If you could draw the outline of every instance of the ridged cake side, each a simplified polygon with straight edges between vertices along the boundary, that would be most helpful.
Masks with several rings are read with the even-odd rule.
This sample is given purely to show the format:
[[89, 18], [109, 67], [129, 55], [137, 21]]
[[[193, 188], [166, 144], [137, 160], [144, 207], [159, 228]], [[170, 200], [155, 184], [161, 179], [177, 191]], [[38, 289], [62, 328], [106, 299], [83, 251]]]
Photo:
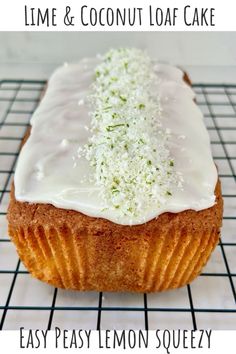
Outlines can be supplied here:
[[10, 205], [8, 211], [9, 233], [16, 246], [20, 257], [26, 267], [34, 277], [58, 287], [79, 290], [153, 292], [180, 287], [192, 281], [201, 271], [218, 242], [222, 218], [223, 204], [221, 193], [220, 182], [218, 181], [215, 192], [216, 196], [216, 204], [212, 207], [198, 212], [189, 210], [175, 214], [171, 213], [165, 213], [145, 224], [130, 227], [116, 224], [104, 219], [90, 217], [78, 212], [56, 208], [48, 204], [33, 204], [17, 202], [14, 196], [14, 186], [12, 185]]

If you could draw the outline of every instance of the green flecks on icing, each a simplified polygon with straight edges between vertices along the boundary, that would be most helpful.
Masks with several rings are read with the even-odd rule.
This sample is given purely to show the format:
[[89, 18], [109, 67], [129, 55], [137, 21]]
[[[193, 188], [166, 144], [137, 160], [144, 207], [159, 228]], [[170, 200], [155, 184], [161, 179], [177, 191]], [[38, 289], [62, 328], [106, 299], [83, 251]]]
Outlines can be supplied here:
[[142, 51], [135, 49], [120, 49], [109, 51], [102, 59], [101, 63], [95, 68], [95, 78], [89, 100], [93, 109], [90, 113], [91, 117], [91, 127], [92, 136], [84, 149], [85, 155], [93, 169], [93, 179], [100, 188], [101, 197], [104, 203], [104, 209], [110, 208], [119, 212], [121, 217], [125, 215], [132, 217], [140, 216], [154, 204], [161, 206], [172, 194], [172, 187], [180, 183], [178, 176], [174, 170], [174, 161], [168, 149], [168, 139], [171, 133], [167, 130], [162, 129], [160, 121], [162, 109], [159, 98], [152, 86], [158, 78], [155, 73], [150, 58]]

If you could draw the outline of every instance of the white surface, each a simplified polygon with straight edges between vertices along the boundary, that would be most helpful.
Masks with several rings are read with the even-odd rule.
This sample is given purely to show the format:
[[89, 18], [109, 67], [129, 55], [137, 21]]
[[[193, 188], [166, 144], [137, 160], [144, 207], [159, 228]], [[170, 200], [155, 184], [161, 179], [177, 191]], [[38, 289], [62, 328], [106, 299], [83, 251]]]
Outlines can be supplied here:
[[236, 32], [220, 32], [212, 33], [208, 32], [200, 33], [174, 32], [162, 33], [164, 32], [148, 33], [139, 32], [133, 33], [107, 33], [103, 32], [89, 33], [84, 32], [76, 33], [47, 33], [19, 32], [7, 33], [0, 32], [0, 78], [10, 77], [27, 78], [42, 78], [46, 79], [54, 69], [56, 67], [66, 61], [71, 62], [76, 61], [86, 56], [92, 56], [99, 52], [103, 53], [111, 47], [130, 46], [136, 46], [147, 50], [150, 55], [158, 60], [168, 62], [182, 67], [189, 72], [193, 80], [199, 82], [233, 82], [236, 77]]
[[44, 63], [55, 63], [59, 64], [65, 61], [75, 61], [84, 57], [93, 56], [98, 53], [102, 53], [106, 51], [111, 47], [134, 46], [147, 50], [149, 54], [158, 60], [167, 61], [173, 64], [180, 65], [215, 66], [236, 65], [236, 32], [220, 32], [214, 33], [206, 32], [202, 33], [186, 32], [169, 32], [165, 33], [161, 32], [151, 33], [138, 32], [134, 33], [119, 33], [115, 32], [111, 33], [100, 32], [92, 33], [85, 32], [75, 33], [46, 33], [20, 32], [6, 33], [0, 32], [0, 62]]

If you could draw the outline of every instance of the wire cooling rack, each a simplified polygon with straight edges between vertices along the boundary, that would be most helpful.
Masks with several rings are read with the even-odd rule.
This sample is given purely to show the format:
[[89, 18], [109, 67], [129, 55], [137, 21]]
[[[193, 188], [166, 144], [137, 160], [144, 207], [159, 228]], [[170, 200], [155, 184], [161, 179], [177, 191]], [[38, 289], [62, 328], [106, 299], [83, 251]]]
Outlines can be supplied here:
[[218, 167], [222, 185], [224, 201], [224, 216], [221, 240], [216, 248], [202, 274], [190, 285], [176, 290], [163, 293], [148, 294], [106, 293], [66, 291], [54, 288], [31, 277], [20, 261], [14, 247], [7, 234], [6, 212], [9, 199], [10, 186], [12, 179], [21, 142], [29, 123], [30, 117], [38, 103], [40, 97], [46, 81], [4, 80], [0, 82], [0, 242], [0, 329], [18, 329], [22, 326], [26, 328], [52, 329], [57, 326], [61, 328], [72, 329], [176, 329], [180, 328], [195, 329], [202, 328], [225, 329], [236, 329], [236, 145], [236, 85], [204, 84], [194, 84], [198, 104], [203, 112], [205, 121], [211, 140], [213, 156]]

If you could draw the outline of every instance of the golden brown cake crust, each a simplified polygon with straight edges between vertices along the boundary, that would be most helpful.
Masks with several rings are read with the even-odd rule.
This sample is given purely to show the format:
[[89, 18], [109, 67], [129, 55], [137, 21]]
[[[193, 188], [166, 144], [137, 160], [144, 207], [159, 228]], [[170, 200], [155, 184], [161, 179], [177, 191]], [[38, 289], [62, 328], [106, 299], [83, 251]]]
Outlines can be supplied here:
[[212, 207], [198, 212], [189, 210], [178, 213], [165, 213], [145, 224], [133, 226], [125, 226], [116, 224], [104, 219], [90, 217], [76, 211], [61, 209], [48, 204], [33, 204], [17, 202], [14, 195], [14, 187], [12, 186], [10, 203], [8, 211], [9, 231], [13, 241], [16, 245], [20, 257], [31, 273], [38, 278], [59, 287], [83, 290], [114, 291], [138, 291], [142, 292], [157, 291], [182, 286], [189, 282], [197, 276], [207, 261], [219, 238], [223, 206], [219, 180], [216, 187], [216, 204]]
[[[60, 209], [48, 204], [34, 204], [18, 202], [15, 198], [13, 183], [11, 189], [10, 202], [8, 210], [9, 233], [16, 246], [21, 259], [32, 275], [55, 286], [64, 288], [82, 290], [151, 292], [179, 287], [188, 283], [198, 275], [218, 242], [222, 220], [223, 206], [220, 183], [218, 179], [215, 191], [216, 203], [213, 207], [199, 211], [188, 210], [178, 213], [163, 213], [159, 217], [141, 225], [129, 226], [123, 226], [101, 218], [94, 218], [72, 210]], [[190, 83], [189, 78], [185, 74], [185, 81]], [[26, 135], [26, 140], [30, 132], [29, 130]]]

